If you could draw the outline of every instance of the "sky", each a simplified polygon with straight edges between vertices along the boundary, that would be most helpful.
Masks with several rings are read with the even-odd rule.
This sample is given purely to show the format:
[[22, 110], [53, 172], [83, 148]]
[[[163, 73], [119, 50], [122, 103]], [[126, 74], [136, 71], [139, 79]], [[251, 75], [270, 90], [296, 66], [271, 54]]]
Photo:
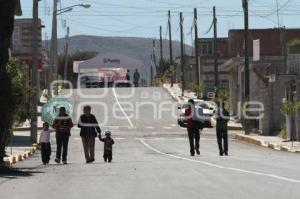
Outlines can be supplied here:
[[[213, 19], [212, 14], [213, 6], [216, 6], [218, 22], [218, 37], [227, 37], [229, 29], [242, 29], [244, 26], [242, 0], [108, 0], [60, 0], [58, 8], [65, 8], [69, 6], [82, 3], [92, 5], [89, 9], [80, 7], [76, 7], [70, 12], [65, 13], [58, 16], [58, 37], [64, 37], [66, 33], [66, 26], [70, 26], [70, 36], [77, 35], [116, 36], [134, 37], [159, 38], [159, 26], [162, 26], [164, 39], [168, 39], [167, 12], [171, 10], [172, 35], [175, 40], [180, 40], [179, 21], [179, 12], [183, 12], [184, 20], [184, 25], [185, 43], [192, 44], [193, 32], [193, 9], [198, 8], [198, 17], [199, 37], [212, 37], [213, 33], [210, 27]], [[288, 28], [300, 28], [300, 4], [299, 0], [249, 0], [249, 28], [272, 28], [280, 26], [284, 26]], [[51, 36], [51, 25], [53, 0], [41, 0], [39, 6], [39, 12], [42, 22], [45, 27], [43, 31], [43, 39], [49, 39]], [[21, 0], [23, 15], [21, 18], [32, 18], [32, 0]]]

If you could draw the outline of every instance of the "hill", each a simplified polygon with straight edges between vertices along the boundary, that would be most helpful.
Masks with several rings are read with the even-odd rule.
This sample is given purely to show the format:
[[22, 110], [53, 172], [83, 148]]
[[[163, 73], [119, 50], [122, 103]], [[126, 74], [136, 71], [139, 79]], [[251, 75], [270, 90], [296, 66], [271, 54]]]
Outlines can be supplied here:
[[[77, 51], [85, 52], [86, 51], [92, 51], [100, 53], [107, 53], [107, 52], [123, 54], [133, 58], [138, 59], [145, 63], [146, 67], [150, 65], [150, 55], [152, 51], [152, 38], [123, 37], [106, 37], [98, 36], [80, 35], [70, 37], [69, 51], [71, 55]], [[180, 56], [180, 42], [176, 41], [173, 41], [173, 58]], [[164, 56], [167, 60], [169, 57], [169, 40], [163, 40], [163, 44]], [[65, 41], [63, 38], [58, 40], [58, 49], [59, 53], [63, 53]], [[160, 55], [159, 40], [156, 40], [156, 44], [157, 58]], [[192, 48], [186, 45], [185, 48], [187, 54], [191, 54]], [[149, 74], [147, 70], [146, 74]]]

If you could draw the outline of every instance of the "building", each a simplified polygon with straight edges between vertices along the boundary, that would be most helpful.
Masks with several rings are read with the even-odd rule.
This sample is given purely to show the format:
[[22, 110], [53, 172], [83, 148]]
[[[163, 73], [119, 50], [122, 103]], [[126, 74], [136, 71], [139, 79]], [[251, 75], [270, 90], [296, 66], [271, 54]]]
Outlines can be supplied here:
[[[200, 61], [200, 82], [201, 80], [204, 84], [205, 90], [206, 93], [215, 91], [215, 83], [214, 54], [214, 39], [212, 38], [199, 38], [197, 42], [199, 51]], [[222, 69], [220, 66], [228, 60], [228, 38], [219, 38], [217, 39], [218, 47], [218, 51], [217, 49], [218, 57], [218, 65], [219, 83], [219, 87], [224, 88], [228, 88], [229, 78], [228, 72]]]
[[[19, 59], [23, 61], [29, 65], [31, 65], [32, 53], [32, 48], [33, 44], [32, 43], [33, 39], [33, 35], [32, 30], [33, 20], [31, 19], [16, 19], [15, 21], [13, 34], [12, 36], [11, 53], [12, 57], [18, 58]], [[43, 61], [42, 60], [42, 41], [41, 30], [42, 26], [40, 21], [39, 26], [41, 27], [39, 30], [39, 39], [38, 37], [39, 45], [38, 43], [39, 49], [39, 56], [40, 54], [38, 70], [42, 70]]]
[[[200, 80], [203, 84], [206, 95], [210, 92], [215, 92], [215, 84], [214, 77], [215, 79], [214, 60], [214, 43], [213, 45], [214, 39], [212, 38], [199, 38], [197, 42], [198, 47], [199, 51], [200, 63]], [[228, 38], [218, 38], [218, 53], [219, 83], [219, 87], [228, 88], [229, 79], [229, 75], [227, 71], [220, 68], [220, 66], [228, 60]], [[197, 79], [197, 69], [195, 56], [191, 56], [185, 55], [184, 58], [184, 77], [187, 83], [187, 87], [191, 82], [195, 83]], [[177, 63], [176, 72], [177, 76], [177, 80], [181, 81], [181, 75], [180, 58], [177, 58], [175, 62]]]
[[[249, 43], [252, 44], [254, 40], [260, 39], [260, 59], [257, 61], [253, 61], [253, 45], [249, 45], [250, 59], [250, 100], [260, 102], [264, 105], [264, 117], [256, 121], [253, 127], [259, 129], [264, 135], [274, 135], [285, 126], [285, 118], [280, 109], [282, 101], [286, 96], [286, 82], [288, 82], [295, 78], [293, 74], [288, 73], [288, 69], [289, 67], [287, 63], [288, 55], [287, 46], [288, 42], [292, 41], [300, 37], [300, 29], [257, 29], [249, 30]], [[229, 60], [221, 66], [222, 69], [227, 70], [230, 74], [229, 89], [230, 87], [230, 103], [232, 111], [234, 115], [239, 115], [244, 94], [244, 51], [245, 47], [244, 36], [244, 30], [230, 30], [228, 39], [229, 43]]]

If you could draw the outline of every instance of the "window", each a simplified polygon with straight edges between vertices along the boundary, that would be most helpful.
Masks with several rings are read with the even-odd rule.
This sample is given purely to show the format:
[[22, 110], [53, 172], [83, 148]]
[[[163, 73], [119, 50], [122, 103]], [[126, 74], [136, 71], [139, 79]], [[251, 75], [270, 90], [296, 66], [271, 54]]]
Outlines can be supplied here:
[[19, 48], [21, 45], [21, 40], [20, 27], [15, 27], [14, 30], [12, 38], [12, 43], [13, 49]]
[[212, 55], [213, 50], [212, 49], [212, 42], [202, 42], [200, 45], [200, 50], [201, 54], [206, 55]]

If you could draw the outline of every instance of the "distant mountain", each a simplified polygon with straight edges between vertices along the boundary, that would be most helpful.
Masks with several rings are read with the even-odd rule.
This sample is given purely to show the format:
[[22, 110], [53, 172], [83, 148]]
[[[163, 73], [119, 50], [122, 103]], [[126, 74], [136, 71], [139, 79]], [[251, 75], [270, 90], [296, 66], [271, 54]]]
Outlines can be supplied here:
[[[128, 56], [142, 61], [146, 66], [150, 66], [150, 55], [152, 51], [152, 38], [121, 37], [106, 37], [98, 36], [80, 35], [70, 37], [69, 51], [71, 54], [77, 51], [94, 51], [100, 53], [116, 53], [123, 54]], [[173, 58], [180, 56], [180, 42], [177, 41], [173, 41]], [[167, 60], [169, 57], [169, 40], [163, 40], [163, 50], [164, 56]], [[63, 53], [65, 41], [63, 38], [58, 40], [58, 49], [59, 53]], [[157, 58], [159, 58], [160, 52], [159, 44], [159, 40], [156, 40], [156, 46]], [[191, 46], [186, 45], [185, 50], [187, 54], [191, 54], [192, 50]], [[149, 75], [149, 71], [145, 71], [145, 74]]]

